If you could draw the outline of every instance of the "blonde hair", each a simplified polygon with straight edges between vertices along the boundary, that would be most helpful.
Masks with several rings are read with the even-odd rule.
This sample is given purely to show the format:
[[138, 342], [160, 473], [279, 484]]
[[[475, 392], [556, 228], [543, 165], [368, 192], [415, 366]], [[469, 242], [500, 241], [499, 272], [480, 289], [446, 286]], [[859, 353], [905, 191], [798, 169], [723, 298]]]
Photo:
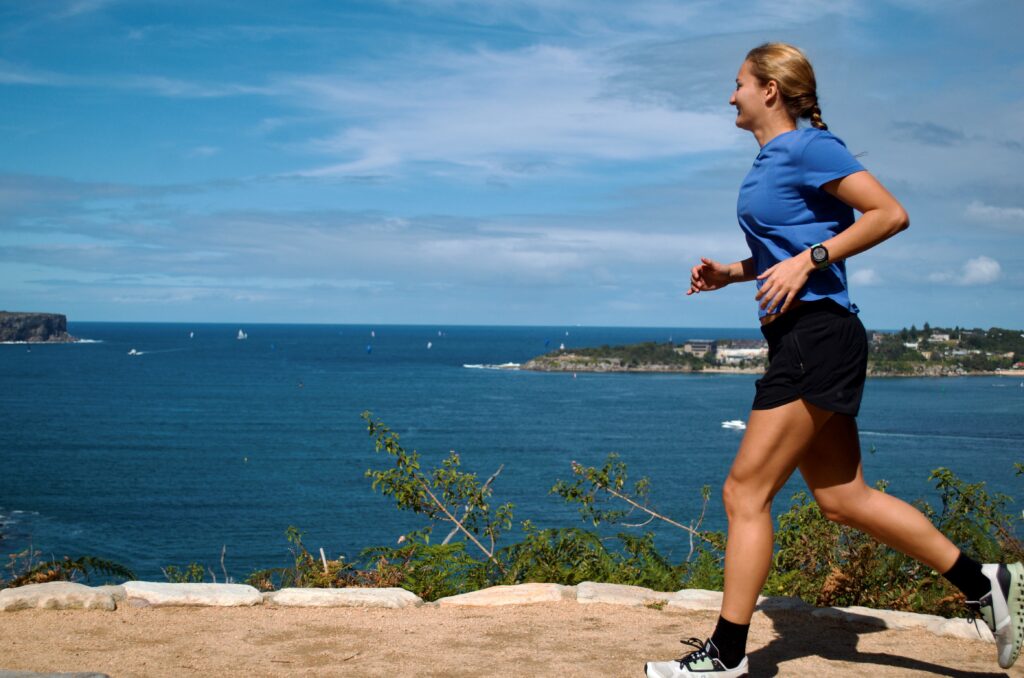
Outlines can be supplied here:
[[753, 49], [747, 54], [746, 59], [751, 65], [751, 71], [762, 84], [772, 81], [776, 81], [783, 104], [794, 119], [809, 119], [812, 126], [824, 130], [829, 129], [822, 119], [816, 91], [816, 81], [813, 68], [806, 56], [801, 50], [789, 44], [776, 42], [763, 44]]

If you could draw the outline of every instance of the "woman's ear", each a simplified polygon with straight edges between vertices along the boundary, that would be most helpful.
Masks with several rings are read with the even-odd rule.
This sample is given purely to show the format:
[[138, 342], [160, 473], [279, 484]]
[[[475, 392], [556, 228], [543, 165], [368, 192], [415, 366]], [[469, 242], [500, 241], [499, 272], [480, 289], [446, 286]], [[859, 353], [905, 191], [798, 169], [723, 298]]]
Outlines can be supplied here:
[[773, 80], [769, 80], [764, 86], [764, 94], [766, 106], [772, 106], [779, 98], [779, 90], [777, 81]]

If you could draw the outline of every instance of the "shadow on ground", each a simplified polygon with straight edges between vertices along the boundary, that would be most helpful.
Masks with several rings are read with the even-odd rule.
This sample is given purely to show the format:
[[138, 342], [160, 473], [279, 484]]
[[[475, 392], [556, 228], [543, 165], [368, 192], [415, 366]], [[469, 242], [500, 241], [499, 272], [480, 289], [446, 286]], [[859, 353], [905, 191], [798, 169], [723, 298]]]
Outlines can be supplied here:
[[[1005, 677], [1010, 675], [1002, 671], [990, 672], [967, 671], [897, 654], [878, 652], [865, 652], [857, 649], [859, 638], [863, 635], [887, 630], [883, 622], [877, 618], [855, 615], [855, 621], [841, 623], [823, 619], [816, 623], [829, 627], [830, 642], [823, 645], [815, 634], [807, 634], [807, 616], [782, 610], [762, 610], [772, 621], [774, 629], [778, 636], [767, 645], [749, 654], [750, 665], [758, 667], [752, 676], [775, 676], [780, 674], [780, 664], [791, 660], [809, 656], [818, 656], [827, 660], [848, 662], [865, 665], [861, 675], [871, 675], [870, 664], [931, 673], [939, 676], [985, 678]], [[992, 662], [996, 664], [995, 649], [993, 645]]]

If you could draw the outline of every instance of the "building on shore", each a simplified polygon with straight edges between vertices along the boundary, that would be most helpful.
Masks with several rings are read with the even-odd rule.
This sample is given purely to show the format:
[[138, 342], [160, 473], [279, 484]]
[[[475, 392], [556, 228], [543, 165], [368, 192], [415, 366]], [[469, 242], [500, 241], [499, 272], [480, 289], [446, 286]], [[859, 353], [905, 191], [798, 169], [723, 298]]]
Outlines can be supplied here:
[[718, 362], [723, 365], [736, 366], [757, 362], [759, 363], [767, 360], [768, 354], [768, 346], [747, 348], [724, 347], [717, 350], [716, 357]]
[[681, 352], [692, 355], [699, 358], [704, 358], [711, 359], [715, 358], [717, 349], [717, 341], [704, 339], [691, 339], [686, 341], [681, 348]]

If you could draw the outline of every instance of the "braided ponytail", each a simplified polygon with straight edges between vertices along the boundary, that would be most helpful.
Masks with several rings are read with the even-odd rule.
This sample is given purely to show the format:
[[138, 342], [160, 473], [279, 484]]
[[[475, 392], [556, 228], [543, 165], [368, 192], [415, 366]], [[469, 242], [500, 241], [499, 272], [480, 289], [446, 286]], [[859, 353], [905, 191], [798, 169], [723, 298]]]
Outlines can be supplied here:
[[828, 130], [828, 126], [822, 119], [820, 108], [816, 102], [811, 109], [809, 117], [811, 126], [821, 130]]

